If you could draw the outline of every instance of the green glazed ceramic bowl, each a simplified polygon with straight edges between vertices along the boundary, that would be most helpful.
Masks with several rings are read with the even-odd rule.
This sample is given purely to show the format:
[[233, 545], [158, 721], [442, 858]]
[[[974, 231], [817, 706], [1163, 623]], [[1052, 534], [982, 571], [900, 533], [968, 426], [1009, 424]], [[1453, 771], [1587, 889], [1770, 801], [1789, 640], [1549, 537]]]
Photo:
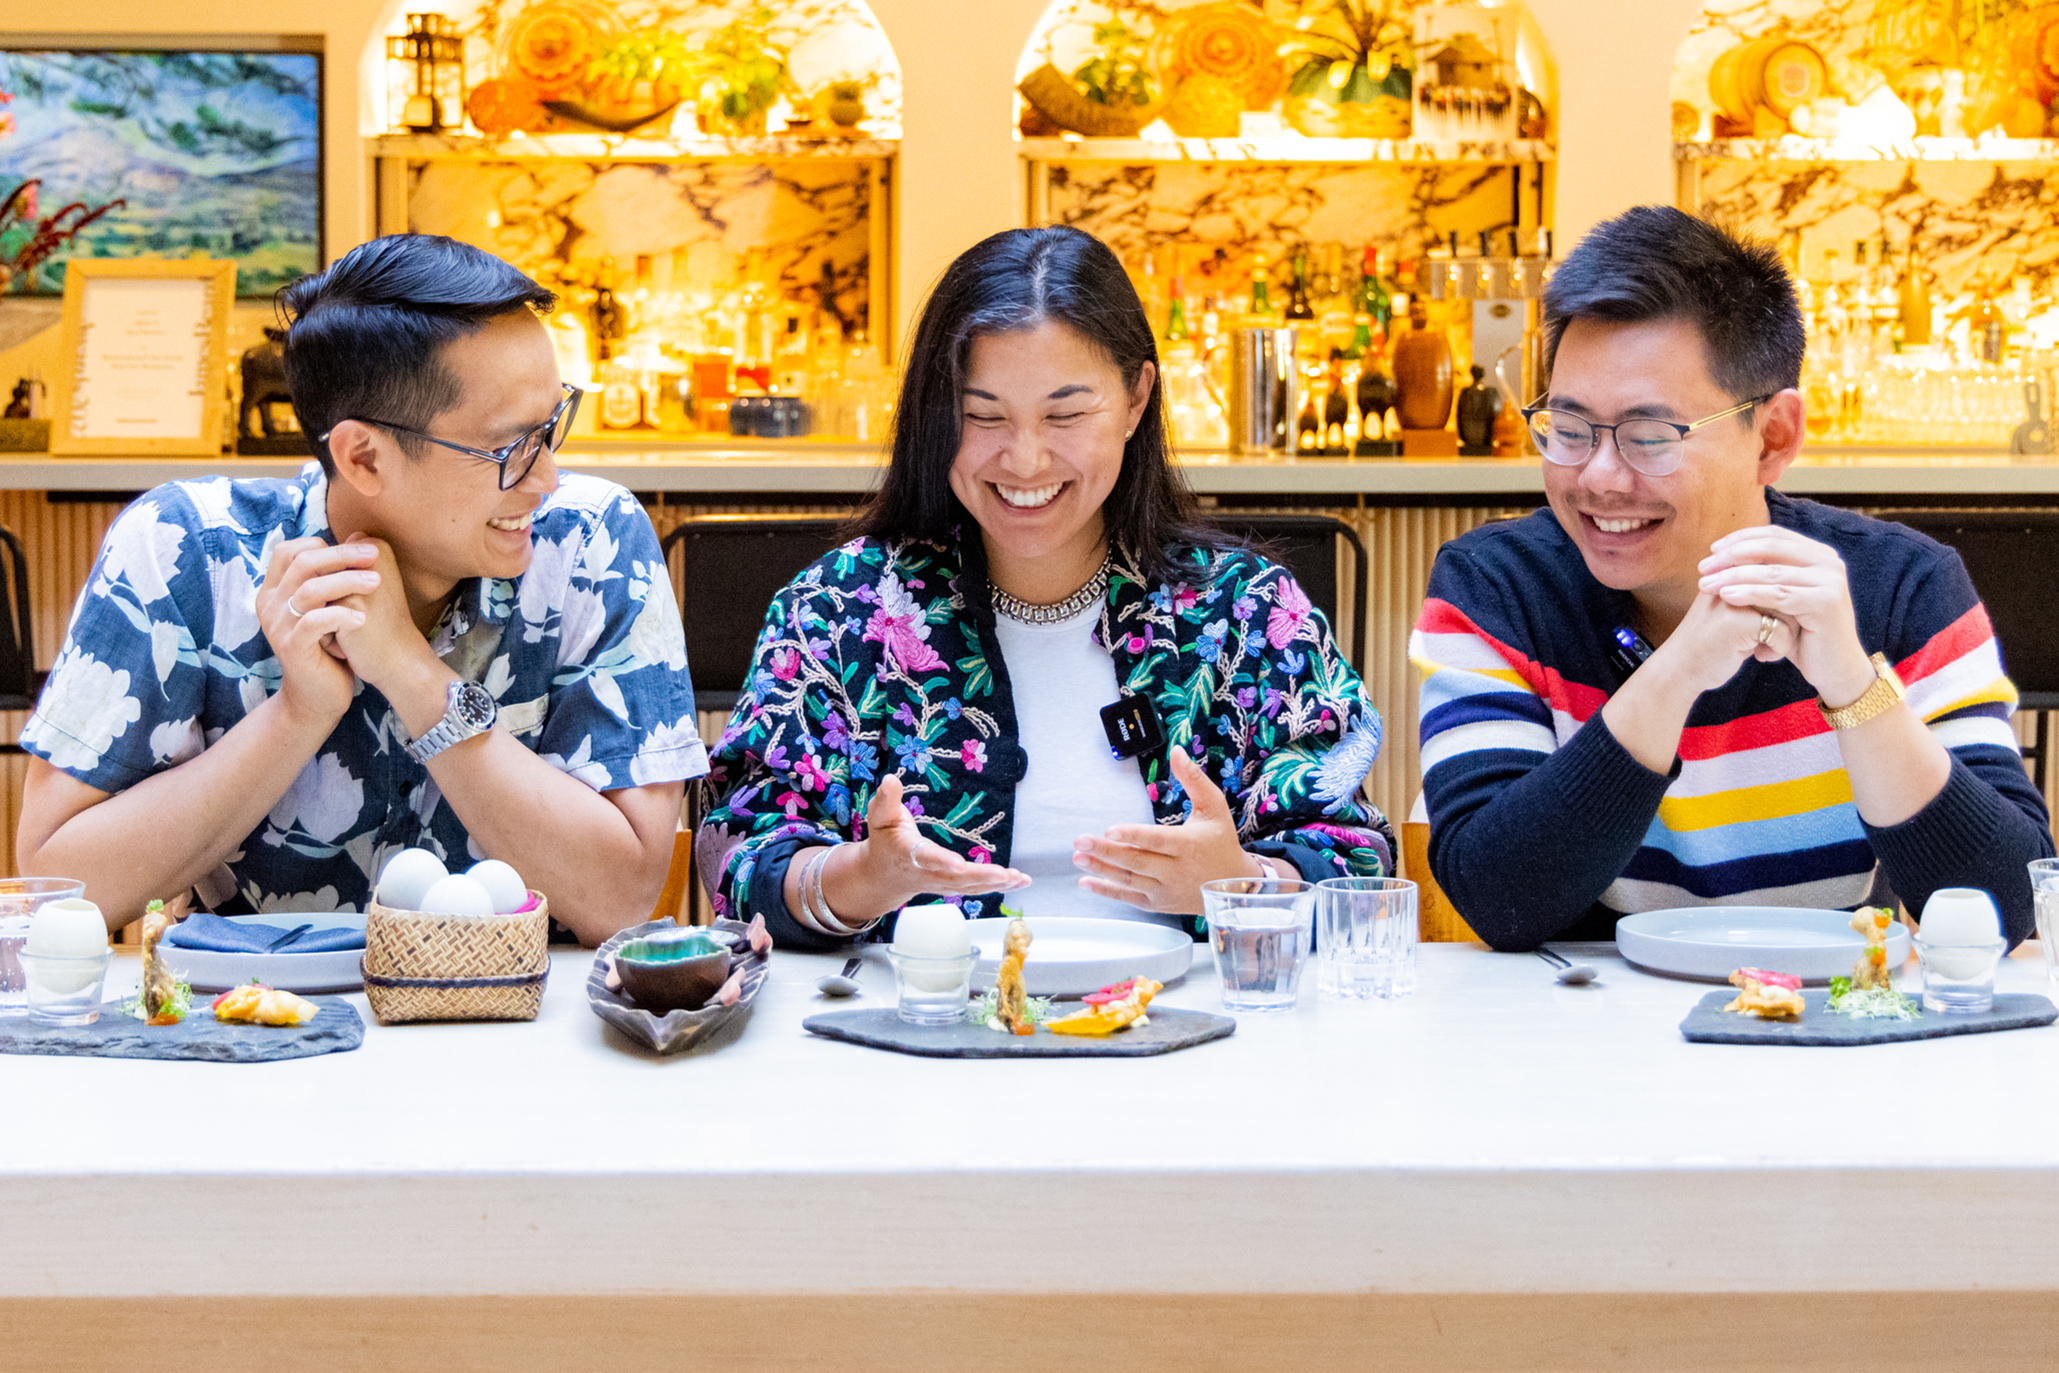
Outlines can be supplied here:
[[728, 947], [699, 932], [672, 937], [647, 938], [630, 941], [616, 950], [614, 958], [624, 994], [639, 1007], [660, 1014], [676, 1010], [699, 1010], [719, 990], [730, 974], [732, 956]]

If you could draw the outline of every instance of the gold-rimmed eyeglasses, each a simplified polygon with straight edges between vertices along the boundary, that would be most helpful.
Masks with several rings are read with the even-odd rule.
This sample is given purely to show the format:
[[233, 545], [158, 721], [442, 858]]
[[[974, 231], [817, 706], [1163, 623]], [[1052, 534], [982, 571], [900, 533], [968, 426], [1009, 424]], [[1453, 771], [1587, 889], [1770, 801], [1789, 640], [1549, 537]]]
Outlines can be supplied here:
[[1571, 411], [1549, 409], [1538, 403], [1520, 410], [1538, 448], [1546, 460], [1560, 466], [1581, 467], [1598, 449], [1602, 432], [1609, 432], [1624, 463], [1648, 476], [1666, 476], [1677, 470], [1681, 464], [1685, 439], [1694, 432], [1723, 419], [1751, 410], [1773, 398], [1769, 393], [1689, 424], [1650, 418], [1631, 419], [1614, 424], [1597, 424]]

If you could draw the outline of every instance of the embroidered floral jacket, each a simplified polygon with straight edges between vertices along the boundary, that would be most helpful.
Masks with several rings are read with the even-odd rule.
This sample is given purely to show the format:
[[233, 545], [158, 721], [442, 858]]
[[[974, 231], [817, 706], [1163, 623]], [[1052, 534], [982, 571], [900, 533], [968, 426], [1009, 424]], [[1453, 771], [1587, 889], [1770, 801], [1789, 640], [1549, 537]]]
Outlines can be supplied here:
[[[878, 781], [890, 771], [902, 776], [908, 806], [926, 836], [977, 862], [1009, 862], [1015, 784], [1025, 774], [1005, 662], [996, 641], [983, 552], [976, 537], [954, 543], [853, 541], [806, 569], [773, 600], [741, 698], [712, 759], [710, 811], [697, 836], [699, 866], [720, 915], [764, 914], [776, 938], [792, 946], [820, 947], [829, 941], [790, 917], [781, 892], [790, 858], [801, 847], [863, 839], [865, 808]], [[1381, 723], [1321, 616], [1288, 571], [1247, 551], [1181, 548], [1178, 581], [1154, 584], [1118, 553], [1095, 638], [1111, 651], [1121, 688], [1153, 697], [1171, 743], [1184, 746], [1224, 789], [1248, 850], [1289, 861], [1310, 879], [1392, 872], [1392, 829], [1360, 791], [1381, 742]], [[1139, 760], [1158, 823], [1179, 823], [1192, 807], [1162, 756]], [[963, 902], [970, 914], [997, 914], [998, 895]]]

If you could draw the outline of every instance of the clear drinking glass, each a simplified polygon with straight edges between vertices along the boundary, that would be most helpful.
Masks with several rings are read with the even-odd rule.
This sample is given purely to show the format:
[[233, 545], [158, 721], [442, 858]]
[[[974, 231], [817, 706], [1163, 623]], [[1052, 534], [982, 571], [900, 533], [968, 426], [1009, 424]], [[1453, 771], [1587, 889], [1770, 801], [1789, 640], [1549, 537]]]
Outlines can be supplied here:
[[1922, 963], [1924, 985], [1922, 1000], [1923, 1009], [1944, 1013], [1981, 1014], [1992, 1009], [1996, 969], [2007, 943], [2001, 939], [1978, 943], [1940, 945], [1924, 939], [1919, 932], [1913, 941]]
[[75, 879], [38, 877], [0, 879], [0, 1018], [26, 1014], [28, 1007], [27, 981], [18, 957], [27, 939], [34, 912], [47, 902], [84, 897], [84, 882]]
[[2033, 890], [2036, 928], [2048, 977], [2048, 982], [2059, 983], [2059, 858], [2042, 858], [2028, 863], [2030, 879]]
[[1312, 884], [1295, 879], [1241, 878], [1212, 881], [1201, 885], [1211, 947], [1226, 1010], [1264, 1012], [1289, 1010], [1297, 1003], [1303, 970], [1310, 959], [1316, 889]]
[[34, 1023], [55, 1026], [81, 1026], [95, 1023], [99, 1017], [102, 986], [112, 957], [112, 950], [85, 957], [56, 957], [20, 952], [17, 956], [26, 973], [29, 1016]]
[[914, 957], [890, 950], [889, 957], [896, 976], [899, 1018], [906, 1023], [933, 1026], [945, 1026], [963, 1022], [967, 1013], [969, 988], [975, 958], [973, 954], [940, 958]]
[[1384, 877], [1349, 877], [1323, 880], [1317, 887], [1317, 949], [1319, 990], [1326, 995], [1353, 999], [1396, 998], [1412, 994], [1416, 986], [1415, 953], [1418, 937], [1418, 887], [1413, 881]]

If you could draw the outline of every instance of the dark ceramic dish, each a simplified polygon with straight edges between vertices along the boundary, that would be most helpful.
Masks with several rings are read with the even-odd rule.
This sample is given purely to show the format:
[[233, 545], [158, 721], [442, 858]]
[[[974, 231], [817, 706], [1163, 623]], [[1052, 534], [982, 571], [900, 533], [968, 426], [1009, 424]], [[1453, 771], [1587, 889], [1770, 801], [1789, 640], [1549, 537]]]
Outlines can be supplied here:
[[648, 937], [625, 942], [613, 953], [623, 992], [636, 1006], [661, 1015], [677, 1010], [700, 1010], [729, 977], [733, 956], [727, 944], [697, 932], [671, 937]]
[[658, 1015], [632, 1002], [623, 991], [607, 987], [607, 972], [616, 951], [627, 944], [653, 938], [678, 938], [681, 928], [669, 921], [652, 922], [618, 933], [600, 946], [589, 972], [587, 984], [588, 999], [595, 1014], [635, 1042], [661, 1055], [677, 1054], [715, 1039], [723, 1028], [747, 1017], [769, 971], [769, 951], [760, 953], [749, 946], [747, 925], [723, 919], [698, 931], [730, 947], [733, 953], [732, 973], [741, 968], [740, 995], [734, 1004], [708, 1003], [698, 1010], [676, 1010]]

